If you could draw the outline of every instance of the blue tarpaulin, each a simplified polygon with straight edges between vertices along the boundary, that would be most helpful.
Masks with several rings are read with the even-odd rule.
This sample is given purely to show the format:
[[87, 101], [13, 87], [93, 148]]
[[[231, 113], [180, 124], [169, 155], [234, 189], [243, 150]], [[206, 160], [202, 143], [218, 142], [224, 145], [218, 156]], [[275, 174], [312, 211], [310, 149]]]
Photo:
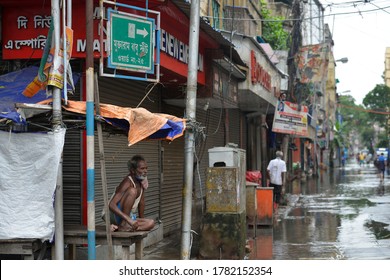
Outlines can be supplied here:
[[[170, 115], [158, 113], [152, 113], [143, 108], [130, 108], [100, 103], [101, 110], [100, 119], [115, 127], [127, 132], [128, 136], [128, 144], [132, 145], [142, 140], [149, 139], [155, 139], [171, 141], [183, 135], [186, 127], [186, 120]], [[34, 80], [38, 72], [38, 67], [30, 67], [0, 76], [0, 120], [5, 119], [13, 121], [14, 123], [25, 124], [26, 120], [17, 111], [15, 107], [15, 103], [23, 103], [36, 104], [49, 99], [52, 96], [47, 96], [46, 90], [42, 90], [32, 97], [27, 97], [22, 94], [27, 85]], [[68, 100], [68, 104], [62, 107], [66, 110], [85, 115], [85, 102]], [[79, 80], [80, 74], [73, 73], [74, 85]]]
[[[27, 97], [22, 94], [27, 85], [34, 80], [38, 73], [38, 67], [33, 66], [26, 68], [0, 76], [0, 119], [4, 118], [12, 121], [16, 123], [25, 123], [25, 121], [17, 111], [16, 112], [15, 103], [26, 103], [35, 104], [47, 99], [51, 97], [47, 95], [46, 90], [42, 90], [38, 92], [35, 96], [31, 97]], [[79, 74], [73, 73], [74, 84], [76, 84], [80, 76]]]

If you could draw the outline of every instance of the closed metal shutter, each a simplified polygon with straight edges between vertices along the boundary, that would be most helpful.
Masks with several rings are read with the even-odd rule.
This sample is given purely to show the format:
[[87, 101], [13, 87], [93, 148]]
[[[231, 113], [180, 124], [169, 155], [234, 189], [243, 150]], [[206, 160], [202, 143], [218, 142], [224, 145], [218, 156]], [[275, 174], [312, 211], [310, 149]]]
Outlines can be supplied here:
[[[183, 195], [182, 197], [184, 182], [184, 145], [185, 141], [184, 136], [170, 142], [162, 141], [162, 172], [161, 179], [162, 177], [161, 192], [161, 216], [164, 226], [164, 234], [168, 233], [181, 228], [182, 218], [182, 204]], [[179, 117], [183, 117], [184, 109], [182, 108], [171, 106], [164, 104], [163, 109], [163, 113], [171, 114]]]
[[229, 142], [232, 143], [237, 144], [239, 148], [240, 146], [240, 127], [241, 129], [240, 120], [240, 111], [237, 109], [230, 109], [229, 112]]
[[[240, 146], [241, 148], [245, 150], [247, 150], [247, 141], [248, 131], [248, 127], [247, 123], [246, 116], [243, 112], [240, 112], [241, 117], [240, 124], [241, 130], [241, 134], [240, 139], [241, 137]], [[246, 156], [247, 159], [249, 157], [247, 156]], [[248, 151], [247, 151], [247, 155], [248, 155]]]
[[[184, 183], [184, 172], [185, 164], [184, 160], [185, 154], [184, 148], [185, 142], [185, 137], [181, 137], [170, 143], [162, 142], [163, 151], [162, 180], [161, 203], [162, 220], [164, 224], [164, 234], [171, 232], [180, 228], [182, 223], [183, 199], [182, 195]], [[195, 153], [194, 161], [199, 163], [194, 169], [193, 179], [196, 204], [203, 202], [205, 197], [205, 190], [206, 170], [208, 166], [208, 149], [218, 146], [224, 146], [224, 113], [219, 109], [213, 109], [208, 111], [200, 110], [196, 111], [196, 119], [200, 126], [205, 127], [206, 134], [206, 140], [204, 141], [199, 138], [199, 142], [196, 141]], [[181, 117], [184, 109], [166, 105], [164, 103], [164, 112]], [[196, 216], [201, 213], [197, 213]]]
[[82, 132], [78, 129], [68, 129], [66, 132], [63, 154], [63, 194], [64, 224], [81, 224], [82, 220], [82, 209], [81, 211], [82, 203], [82, 177], [81, 172], [82, 168], [81, 149], [82, 151], [81, 138]]
[[205, 191], [206, 171], [209, 166], [209, 159], [208, 152], [209, 148], [225, 146], [224, 139], [224, 122], [225, 122], [223, 109], [210, 109], [206, 111], [202, 110], [197, 110], [197, 121], [201, 123], [201, 126], [204, 126], [206, 131], [206, 139], [201, 146], [196, 149], [197, 158], [200, 162], [196, 174], [194, 174], [195, 178], [195, 184], [196, 198], [205, 198]]
[[[63, 164], [62, 168], [63, 184], [63, 207], [64, 223], [65, 225], [72, 224], [82, 224], [82, 137], [83, 131], [78, 128], [78, 124], [66, 122], [66, 115], [62, 116], [67, 127], [63, 152]], [[74, 94], [69, 94], [68, 97], [71, 100], [80, 100], [80, 90], [82, 82], [81, 80], [75, 85], [76, 89]], [[72, 66], [73, 72], [81, 72], [81, 67], [76, 61]]]
[[[172, 142], [162, 142], [162, 178], [161, 201], [161, 217], [164, 224], [164, 234], [181, 228], [182, 221], [183, 201], [184, 172], [185, 164], [184, 160], [185, 154], [184, 148], [185, 142], [185, 138], [181, 137]], [[219, 146], [224, 146], [224, 121], [224, 111], [220, 109], [214, 109], [206, 111], [199, 109], [196, 114], [196, 118], [202, 127], [205, 127], [206, 137], [205, 141], [195, 136], [196, 143], [194, 161], [199, 163], [195, 167], [193, 179], [195, 196], [195, 203], [202, 205], [206, 194], [205, 189], [206, 171], [209, 164], [208, 149]], [[239, 135], [240, 119], [238, 110], [235, 110], [231, 115], [232, 129], [230, 131], [232, 139], [238, 143], [240, 138]], [[172, 114], [179, 117], [183, 115], [184, 109], [164, 104], [163, 109], [164, 113]], [[203, 214], [204, 213], [196, 213], [193, 217], [193, 222]]]
[[[137, 154], [144, 156], [148, 164], [148, 173], [149, 187], [145, 193], [145, 216], [153, 218], [159, 217], [160, 205], [159, 152], [159, 140], [150, 140], [142, 141], [130, 147], [127, 146], [127, 135], [121, 134], [113, 135], [105, 131], [103, 139], [108, 193], [109, 197], [122, 180], [128, 174], [127, 161], [133, 156]], [[131, 107], [135, 108], [144, 97], [151, 85], [146, 83], [120, 79], [99, 78], [100, 103], [107, 103], [124, 107]], [[101, 171], [99, 153], [98, 138], [95, 132], [95, 200], [96, 222], [99, 225], [104, 223], [100, 216], [102, 210], [104, 205], [102, 191]], [[150, 93], [141, 106], [152, 112], [158, 112], [160, 100], [156, 90]]]

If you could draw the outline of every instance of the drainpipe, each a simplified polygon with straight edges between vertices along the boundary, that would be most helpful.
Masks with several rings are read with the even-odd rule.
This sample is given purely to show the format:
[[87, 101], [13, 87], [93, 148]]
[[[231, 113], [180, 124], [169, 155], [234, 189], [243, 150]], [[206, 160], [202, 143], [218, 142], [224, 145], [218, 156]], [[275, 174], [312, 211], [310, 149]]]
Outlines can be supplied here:
[[[185, 179], [183, 191], [183, 207], [182, 228], [181, 251], [181, 260], [190, 260], [191, 232], [192, 199], [193, 181], [194, 137], [194, 133], [193, 128], [188, 127], [185, 136], [185, 175]], [[188, 68], [187, 89], [186, 110], [187, 118], [190, 122], [195, 120], [196, 114], [196, 104], [198, 56], [199, 35], [200, 15], [200, 4], [199, 0], [192, 0], [191, 3], [190, 19], [189, 38], [189, 59]]]

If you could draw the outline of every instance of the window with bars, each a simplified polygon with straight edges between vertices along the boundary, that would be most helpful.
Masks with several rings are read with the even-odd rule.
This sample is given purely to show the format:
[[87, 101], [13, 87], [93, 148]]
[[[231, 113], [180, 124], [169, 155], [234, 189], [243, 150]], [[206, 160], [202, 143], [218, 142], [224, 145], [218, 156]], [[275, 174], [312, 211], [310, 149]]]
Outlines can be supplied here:
[[219, 29], [220, 21], [220, 5], [218, 0], [212, 0], [212, 7], [213, 19], [213, 23], [212, 21], [213, 28]]

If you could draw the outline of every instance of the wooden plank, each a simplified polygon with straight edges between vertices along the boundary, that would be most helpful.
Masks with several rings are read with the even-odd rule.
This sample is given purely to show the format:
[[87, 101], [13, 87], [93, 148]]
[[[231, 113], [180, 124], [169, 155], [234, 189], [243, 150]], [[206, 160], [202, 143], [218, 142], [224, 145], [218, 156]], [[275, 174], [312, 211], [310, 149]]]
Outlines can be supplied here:
[[41, 241], [37, 239], [25, 239], [17, 238], [15, 239], [6, 239], [0, 240], [0, 254], [18, 255], [22, 255], [24, 259], [34, 259], [34, 244], [38, 243]]
[[139, 240], [136, 241], [135, 252], [135, 259], [137, 260], [141, 260], [143, 256], [143, 239]]
[[[69, 225], [64, 228], [64, 235], [66, 235], [70, 237], [85, 236], [87, 235], [87, 227], [83, 225]], [[111, 233], [112, 237], [121, 238], [128, 238], [139, 237], [143, 238], [147, 236], [149, 232], [150, 231], [146, 231], [124, 232], [120, 232], [116, 231], [118, 232], [113, 232]], [[95, 231], [96, 237], [102, 237], [106, 238], [105, 226], [96, 226]]]
[[0, 254], [9, 254], [13, 255], [16, 254], [25, 255], [29, 255], [33, 254], [33, 242], [13, 242], [11, 243], [1, 243], [0, 246]]
[[[134, 232], [112, 232], [112, 245], [122, 246], [123, 259], [130, 259], [130, 251], [129, 247], [133, 244], [135, 244], [135, 259], [142, 259], [143, 255], [143, 239], [148, 235], [149, 231], [138, 231]], [[79, 245], [88, 244], [87, 227], [83, 225], [73, 225], [71, 226], [66, 226], [64, 229], [64, 243], [69, 245], [74, 248], [74, 245]], [[106, 235], [105, 226], [96, 226], [95, 231], [95, 237], [96, 245], [108, 245], [107, 237]], [[70, 258], [74, 257], [74, 253], [70, 256]]]

